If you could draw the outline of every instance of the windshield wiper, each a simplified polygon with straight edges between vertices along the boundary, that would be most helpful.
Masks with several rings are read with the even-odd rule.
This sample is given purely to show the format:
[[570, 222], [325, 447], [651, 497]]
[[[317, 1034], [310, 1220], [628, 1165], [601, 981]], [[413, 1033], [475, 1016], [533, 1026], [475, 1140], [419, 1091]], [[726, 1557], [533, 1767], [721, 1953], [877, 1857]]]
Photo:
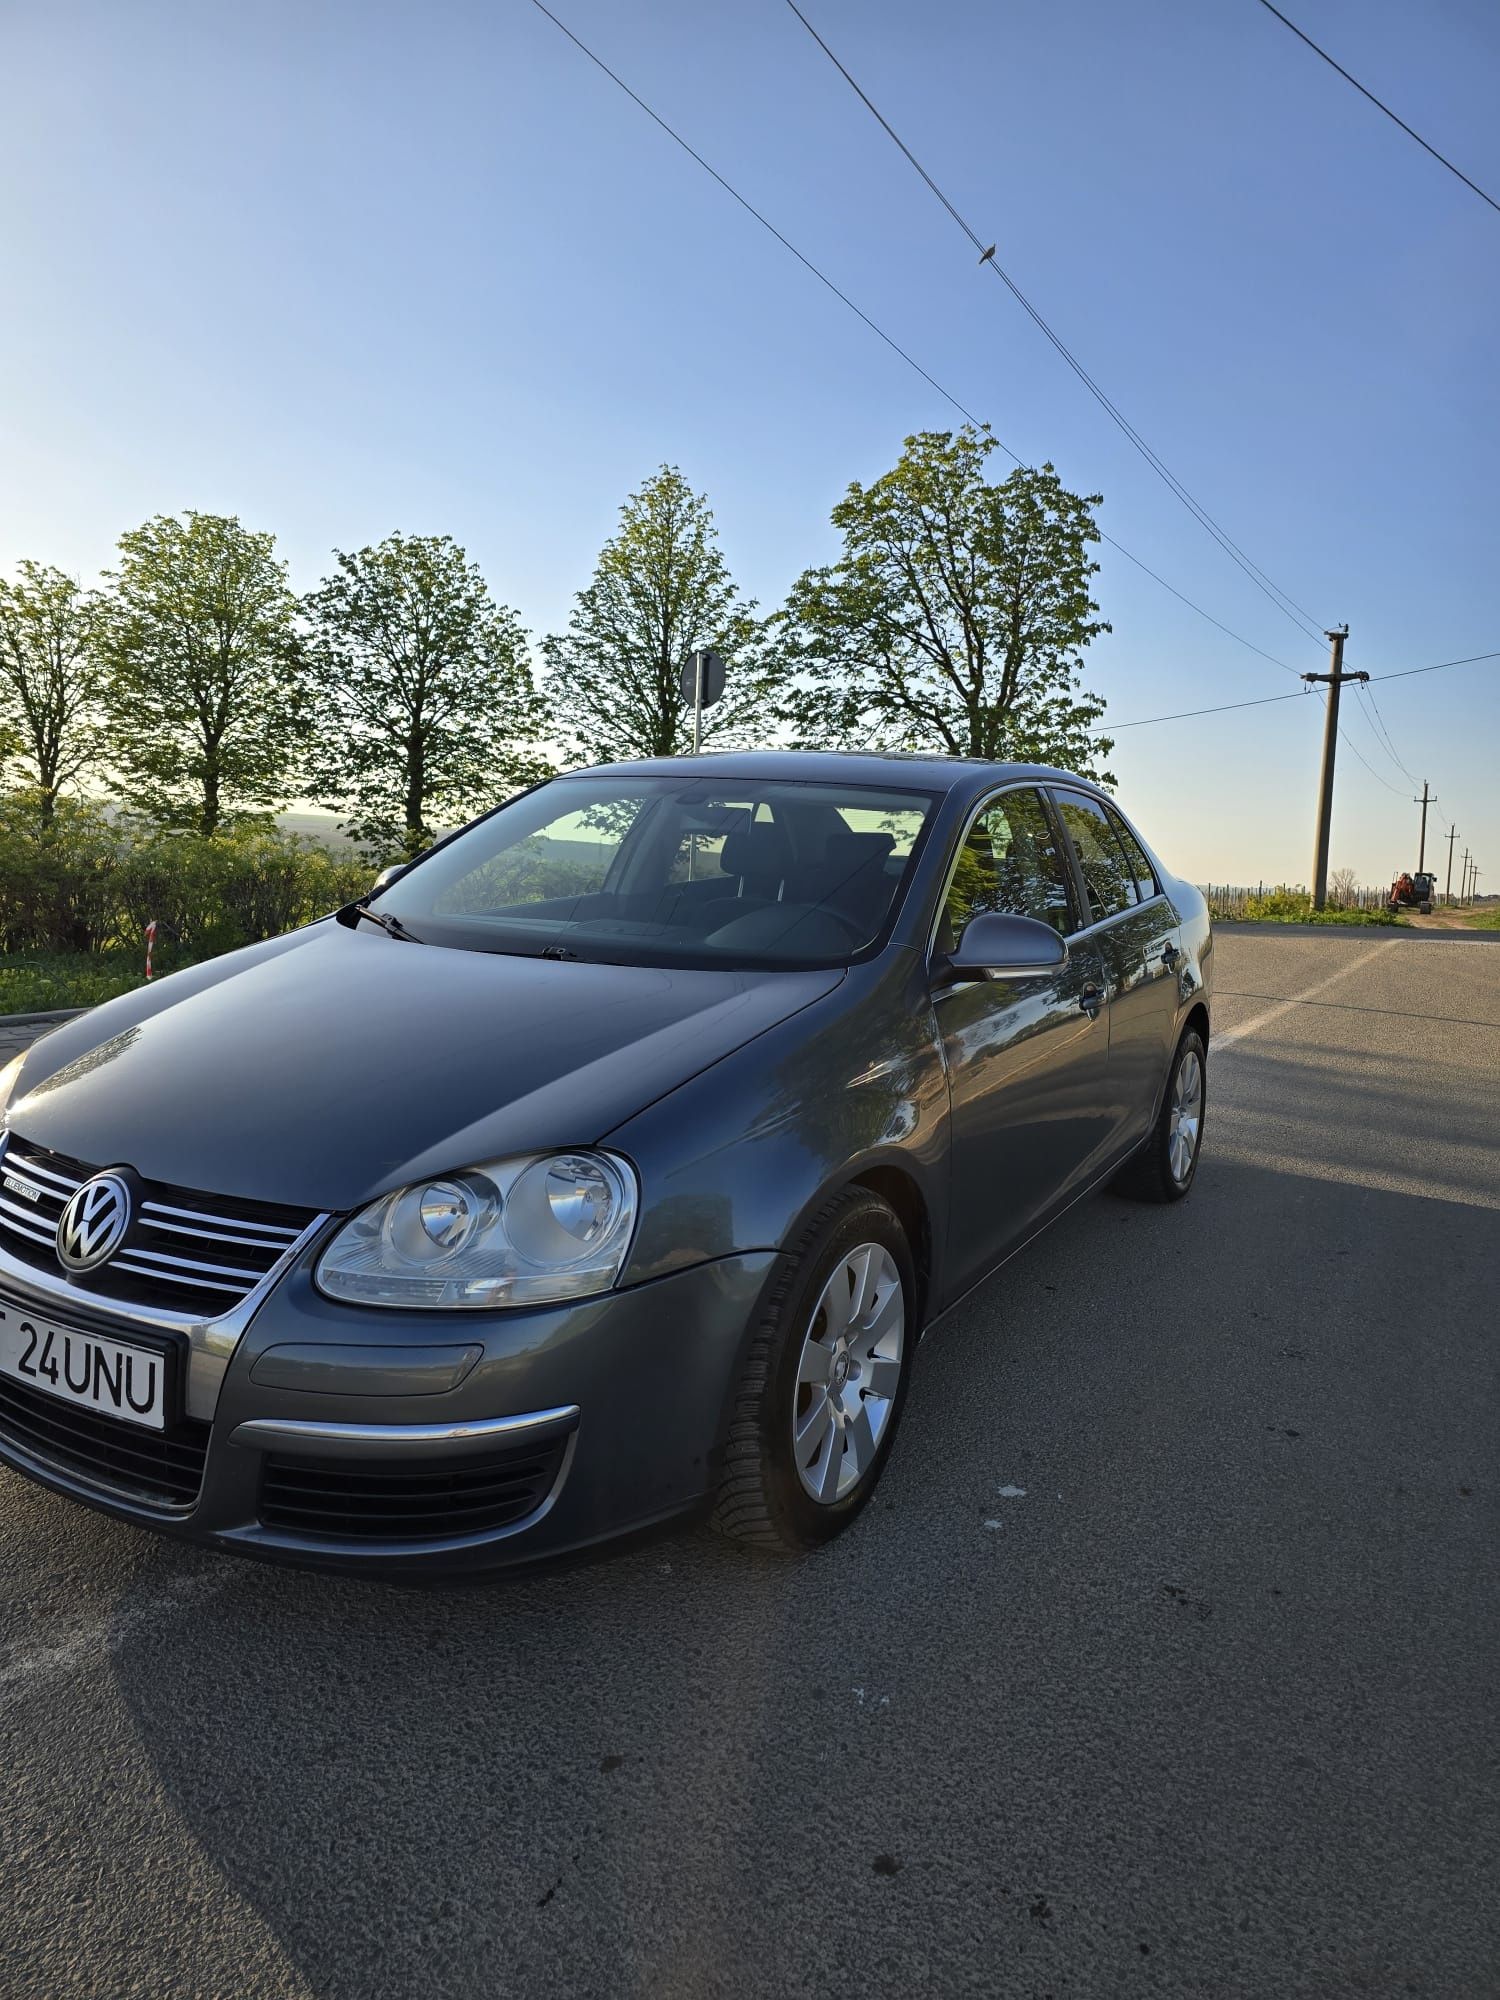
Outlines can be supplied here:
[[357, 902], [347, 907], [347, 913], [340, 913], [342, 919], [351, 927], [363, 918], [377, 925], [390, 936], [400, 941], [419, 943], [425, 942], [406, 928], [394, 915], [380, 913], [372, 909], [365, 902]]

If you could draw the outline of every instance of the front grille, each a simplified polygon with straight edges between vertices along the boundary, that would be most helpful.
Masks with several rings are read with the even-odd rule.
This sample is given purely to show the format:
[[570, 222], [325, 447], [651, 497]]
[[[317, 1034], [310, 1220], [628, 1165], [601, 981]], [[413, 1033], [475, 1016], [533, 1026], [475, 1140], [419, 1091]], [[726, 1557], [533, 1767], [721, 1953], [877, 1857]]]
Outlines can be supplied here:
[[99, 1169], [12, 1137], [0, 1159], [0, 1244], [21, 1261], [94, 1297], [167, 1309], [194, 1319], [214, 1318], [231, 1310], [276, 1267], [315, 1218], [314, 1212], [147, 1181], [139, 1184], [142, 1196], [126, 1239], [107, 1264], [78, 1277], [69, 1276], [55, 1256], [56, 1224], [71, 1193]]
[[429, 1541], [454, 1538], [514, 1526], [541, 1508], [556, 1483], [568, 1444], [565, 1436], [472, 1458], [419, 1459], [375, 1464], [354, 1460], [268, 1454], [263, 1463], [260, 1517], [262, 1525], [311, 1538], [353, 1541]]
[[184, 1421], [164, 1432], [150, 1431], [47, 1396], [5, 1376], [0, 1376], [0, 1438], [46, 1463], [112, 1489], [159, 1504], [186, 1506], [196, 1501], [201, 1485], [210, 1429], [209, 1425]]

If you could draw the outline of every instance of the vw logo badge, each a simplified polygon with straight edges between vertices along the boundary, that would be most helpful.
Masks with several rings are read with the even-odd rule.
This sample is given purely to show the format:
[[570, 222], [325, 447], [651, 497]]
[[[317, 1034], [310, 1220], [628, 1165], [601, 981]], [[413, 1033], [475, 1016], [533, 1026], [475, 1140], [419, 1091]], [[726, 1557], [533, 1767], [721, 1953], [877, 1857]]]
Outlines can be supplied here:
[[58, 1221], [55, 1243], [56, 1255], [64, 1268], [77, 1273], [92, 1270], [106, 1261], [118, 1248], [131, 1223], [133, 1203], [130, 1188], [119, 1175], [104, 1172], [81, 1185], [68, 1200]]

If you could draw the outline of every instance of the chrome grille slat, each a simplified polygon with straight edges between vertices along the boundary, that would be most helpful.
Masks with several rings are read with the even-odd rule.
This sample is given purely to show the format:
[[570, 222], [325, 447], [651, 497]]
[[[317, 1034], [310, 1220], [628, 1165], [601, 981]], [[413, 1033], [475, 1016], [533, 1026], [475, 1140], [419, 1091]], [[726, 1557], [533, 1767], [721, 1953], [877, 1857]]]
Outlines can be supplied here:
[[206, 1287], [229, 1294], [235, 1298], [242, 1297], [249, 1287], [239, 1280], [228, 1281], [212, 1277], [200, 1269], [176, 1270], [136, 1261], [136, 1253], [126, 1251], [118, 1254], [111, 1262], [110, 1268], [155, 1280], [189, 1286]]
[[37, 1182], [38, 1180], [53, 1183], [64, 1191], [64, 1199], [82, 1184], [80, 1178], [65, 1176], [41, 1165], [28, 1153], [17, 1154], [13, 1148], [7, 1150], [5, 1158], [7, 1171], [19, 1172], [21, 1177]]
[[282, 1240], [273, 1241], [242, 1235], [235, 1231], [191, 1227], [185, 1224], [160, 1220], [156, 1215], [147, 1213], [144, 1203], [139, 1219], [140, 1226], [169, 1235], [218, 1243], [230, 1243], [274, 1257], [280, 1255], [296, 1238], [290, 1236]]
[[238, 1281], [244, 1289], [263, 1276], [265, 1272], [181, 1257], [148, 1249], [137, 1244], [129, 1244], [118, 1254], [117, 1261], [128, 1259], [155, 1268], [161, 1268], [165, 1274], [175, 1271], [210, 1275]]
[[70, 1193], [59, 1186], [50, 1185], [41, 1178], [22, 1168], [19, 1162], [13, 1164], [8, 1158], [0, 1172], [0, 1177], [22, 1183], [31, 1189], [38, 1199], [56, 1204], [59, 1212], [70, 1197]]
[[9, 1225], [35, 1240], [51, 1246], [55, 1238], [55, 1219], [40, 1218], [35, 1211], [21, 1208], [6, 1197], [0, 1195], [0, 1213], [13, 1218]]
[[[185, 1218], [184, 1224], [162, 1223], [155, 1225], [162, 1227], [179, 1227], [191, 1222], [206, 1225], [213, 1234], [225, 1234], [221, 1219], [203, 1211], [183, 1208], [147, 1199], [142, 1204], [142, 1217], [167, 1216]], [[300, 1230], [282, 1225], [264, 1224], [243, 1218], [233, 1218], [236, 1228], [264, 1232], [265, 1247], [284, 1248], [295, 1240]]]
[[130, 1232], [114, 1256], [88, 1273], [64, 1278], [56, 1256], [55, 1234], [61, 1210], [74, 1192], [97, 1171], [83, 1162], [48, 1152], [11, 1133], [0, 1148], [0, 1180], [8, 1176], [39, 1196], [36, 1207], [0, 1186], [0, 1246], [46, 1279], [59, 1280], [83, 1302], [161, 1307], [174, 1322], [212, 1320], [229, 1313], [268, 1283], [320, 1219], [314, 1211], [149, 1181], [140, 1188], [140, 1202]]

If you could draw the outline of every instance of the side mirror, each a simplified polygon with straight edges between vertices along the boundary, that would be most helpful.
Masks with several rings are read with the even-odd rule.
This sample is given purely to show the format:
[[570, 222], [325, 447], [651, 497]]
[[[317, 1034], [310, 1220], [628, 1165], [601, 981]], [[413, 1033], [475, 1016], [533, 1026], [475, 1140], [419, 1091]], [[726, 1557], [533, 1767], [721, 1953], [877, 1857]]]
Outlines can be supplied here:
[[980, 912], [970, 919], [947, 963], [952, 973], [960, 977], [1005, 979], [1055, 975], [1068, 965], [1070, 951], [1066, 940], [1049, 925], [1031, 918], [996, 912]]
[[373, 895], [388, 887], [404, 873], [407, 863], [387, 865], [376, 877], [369, 893]]

